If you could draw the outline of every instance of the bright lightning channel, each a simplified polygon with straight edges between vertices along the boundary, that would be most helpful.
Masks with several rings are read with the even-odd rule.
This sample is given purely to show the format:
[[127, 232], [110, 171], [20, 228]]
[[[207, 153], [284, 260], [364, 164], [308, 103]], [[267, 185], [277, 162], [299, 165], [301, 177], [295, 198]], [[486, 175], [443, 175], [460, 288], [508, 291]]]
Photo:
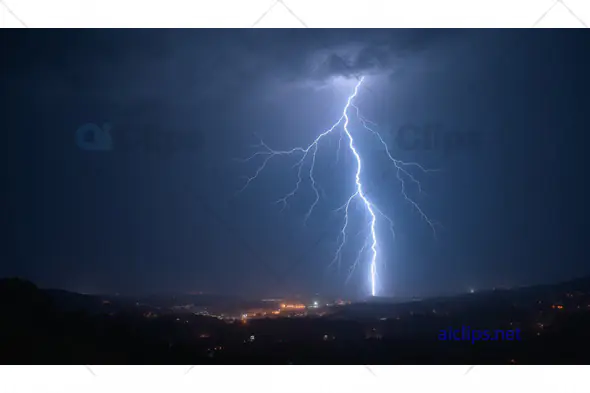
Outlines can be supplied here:
[[[407, 170], [412, 167], [424, 173], [434, 171], [433, 169], [427, 169], [414, 162], [404, 162], [394, 158], [382, 137], [374, 128], [376, 124], [364, 118], [357, 107], [353, 103], [364, 80], [362, 76], [356, 85], [352, 94], [348, 98], [341, 117], [330, 128], [323, 132], [307, 147], [298, 147], [288, 150], [273, 150], [261, 140], [258, 146], [264, 149], [241, 161], [246, 162], [258, 156], [265, 156], [265, 158], [252, 177], [248, 177], [240, 192], [246, 189], [258, 176], [265, 168], [269, 160], [277, 156], [302, 154], [301, 158], [294, 166], [297, 170], [297, 181], [294, 188], [276, 203], [281, 204], [283, 209], [287, 206], [289, 199], [295, 196], [302, 181], [302, 167], [307, 157], [311, 154], [311, 163], [308, 175], [316, 197], [304, 217], [306, 223], [320, 199], [320, 195], [314, 173], [316, 157], [320, 141], [325, 137], [335, 132], [340, 124], [343, 124], [342, 130], [348, 139], [348, 145], [356, 161], [355, 184], [355, 192], [347, 198], [346, 203], [335, 211], [344, 210], [344, 223], [339, 235], [339, 244], [331, 264], [336, 262], [340, 265], [342, 250], [346, 242], [346, 235], [349, 219], [349, 209], [351, 202], [357, 198], [362, 202], [370, 217], [368, 239], [358, 253], [355, 261], [351, 267], [347, 282], [359, 263], [362, 255], [369, 244], [371, 249], [370, 268], [370, 284], [372, 297], [377, 295], [377, 272], [378, 244], [376, 230], [377, 213], [388, 221], [393, 235], [393, 221], [379, 210], [368, 198], [361, 181], [362, 162], [361, 157], [355, 146], [354, 138], [349, 129], [349, 108], [355, 109], [357, 117], [365, 130], [371, 132], [383, 146], [387, 156], [396, 168], [396, 175], [401, 187], [400, 191], [405, 200], [409, 203], [428, 224], [436, 235], [434, 222], [430, 220], [418, 204], [407, 195], [405, 181], [407, 179], [416, 184], [420, 192], [422, 191], [420, 182]], [[340, 150], [341, 139], [338, 140], [338, 154]]]

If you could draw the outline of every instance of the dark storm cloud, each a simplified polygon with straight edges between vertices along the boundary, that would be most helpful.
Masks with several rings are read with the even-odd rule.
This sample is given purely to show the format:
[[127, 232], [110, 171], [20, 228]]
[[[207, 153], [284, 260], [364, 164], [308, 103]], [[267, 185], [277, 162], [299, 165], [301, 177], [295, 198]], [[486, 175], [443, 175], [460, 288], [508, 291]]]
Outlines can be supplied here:
[[335, 43], [330, 47], [326, 46], [314, 55], [320, 65], [319, 70], [312, 78], [322, 79], [334, 76], [343, 76], [348, 77], [361, 75], [382, 74], [389, 75], [402, 66], [407, 58], [418, 54], [435, 43], [435, 37], [441, 40], [441, 36], [435, 36], [430, 33], [400, 30], [401, 31], [380, 31], [370, 32], [354, 39], [350, 39], [344, 44]]
[[371, 30], [338, 32], [319, 30], [302, 30], [292, 31], [288, 30], [277, 34], [270, 35], [255, 31], [242, 35], [235, 45], [241, 47], [241, 56], [238, 56], [238, 67], [249, 64], [257, 67], [250, 67], [257, 72], [275, 76], [282, 80], [299, 82], [314, 81], [320, 82], [335, 76], [351, 77], [360, 74], [391, 74], [407, 58], [424, 50], [444, 37], [432, 31], [397, 30], [393, 31]]
[[34, 90], [37, 97], [60, 96], [65, 99], [79, 93], [116, 104], [131, 104], [142, 101], [169, 100], [193, 103], [205, 97], [209, 100], [234, 93], [238, 95], [256, 85], [264, 86], [325, 81], [334, 76], [349, 77], [360, 74], [390, 74], [403, 66], [403, 60], [427, 48], [442, 37], [434, 31], [391, 30], [337, 31], [311, 30], [277, 30], [270, 34], [259, 30], [227, 31], [193, 30], [171, 31], [79, 31], [74, 34], [58, 31], [48, 31], [42, 36], [30, 33], [21, 35], [13, 43], [26, 47], [26, 51], [9, 59], [4, 65], [11, 84], [23, 94]]

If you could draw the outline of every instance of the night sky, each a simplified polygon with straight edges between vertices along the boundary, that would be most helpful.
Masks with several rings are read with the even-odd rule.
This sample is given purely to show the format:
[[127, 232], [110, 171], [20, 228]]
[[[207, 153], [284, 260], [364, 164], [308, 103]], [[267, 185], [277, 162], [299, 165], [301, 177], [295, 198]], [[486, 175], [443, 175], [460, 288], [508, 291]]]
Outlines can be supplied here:
[[[324, 141], [318, 153], [315, 176], [324, 194], [306, 225], [303, 217], [315, 197], [304, 169], [301, 190], [284, 212], [274, 202], [292, 190], [297, 180], [296, 157], [272, 158], [264, 172], [241, 193], [237, 192], [263, 161], [239, 162], [257, 151], [258, 138], [279, 151], [306, 145], [337, 120], [359, 76], [367, 78], [356, 102], [365, 117], [374, 122], [396, 156], [441, 171], [417, 175], [424, 192], [408, 182], [407, 192], [433, 220], [440, 224], [435, 233], [403, 197], [393, 168], [375, 137], [352, 121], [350, 127], [364, 159], [362, 177], [371, 201], [395, 221], [395, 241], [385, 220], [378, 220], [380, 251], [380, 296], [425, 296], [463, 292], [470, 290], [556, 282], [590, 273], [586, 239], [587, 227], [586, 155], [590, 122], [589, 107], [590, 34], [582, 30], [5, 30], [0, 33], [2, 56], [2, 237], [0, 276], [22, 276], [43, 287], [63, 288], [84, 293], [191, 291], [258, 296], [322, 293], [356, 297], [368, 295], [368, 256], [363, 259], [347, 283], [346, 277], [360, 245], [363, 213], [361, 204], [351, 209], [350, 245], [344, 250], [341, 269], [330, 268], [343, 218], [332, 211], [345, 203], [354, 185], [355, 158], [343, 147], [336, 163], [338, 135]], [[450, 149], [421, 147], [405, 149], [394, 137], [401, 127], [419, 130], [435, 127], [439, 135], [470, 135], [476, 139]], [[86, 123], [111, 124], [112, 150], [84, 150], [76, 142], [76, 130]]]

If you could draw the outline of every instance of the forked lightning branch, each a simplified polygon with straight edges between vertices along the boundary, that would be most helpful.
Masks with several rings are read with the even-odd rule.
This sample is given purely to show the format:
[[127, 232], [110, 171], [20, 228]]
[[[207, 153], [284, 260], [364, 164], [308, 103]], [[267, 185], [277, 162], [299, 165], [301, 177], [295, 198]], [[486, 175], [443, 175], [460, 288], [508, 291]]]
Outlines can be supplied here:
[[[356, 170], [351, 174], [351, 178], [354, 182], [354, 189], [351, 195], [346, 195], [343, 199], [344, 204], [335, 211], [343, 213], [343, 222], [338, 238], [338, 245], [333, 259], [330, 265], [336, 263], [340, 266], [342, 259], [342, 252], [347, 240], [349, 228], [349, 212], [352, 201], [357, 201], [361, 202], [366, 213], [366, 227], [368, 234], [362, 247], [357, 251], [355, 260], [350, 263], [348, 279], [358, 266], [364, 262], [369, 270], [367, 275], [372, 296], [376, 296], [379, 290], [379, 275], [378, 266], [385, 261], [380, 260], [379, 245], [379, 237], [376, 227], [378, 217], [388, 222], [393, 235], [394, 222], [372, 202], [368, 191], [363, 184], [363, 159], [355, 144], [355, 138], [372, 137], [384, 147], [385, 153], [395, 168], [396, 177], [400, 186], [400, 192], [405, 200], [435, 232], [435, 225], [416, 202], [408, 196], [406, 190], [407, 182], [414, 183], [421, 191], [421, 185], [414, 173], [427, 173], [435, 170], [425, 168], [414, 162], [405, 162], [395, 158], [379, 132], [375, 129], [376, 125], [362, 116], [360, 110], [354, 103], [365, 77], [361, 77], [355, 87], [354, 90], [347, 100], [340, 118], [329, 128], [321, 133], [309, 145], [302, 147], [295, 147], [288, 150], [275, 150], [261, 140], [259, 146], [260, 150], [242, 161], [246, 162], [258, 157], [263, 157], [262, 162], [253, 175], [249, 177], [241, 191], [245, 190], [259, 175], [265, 168], [271, 159], [286, 156], [295, 156], [299, 158], [293, 169], [297, 171], [297, 180], [292, 190], [277, 201], [284, 210], [290, 199], [295, 197], [304, 179], [303, 172], [304, 164], [308, 163], [309, 169], [306, 174], [315, 197], [304, 217], [306, 223], [320, 200], [320, 194], [318, 190], [318, 180], [315, 176], [316, 157], [320, 150], [320, 143], [325, 139], [331, 136], [345, 138], [349, 149], [355, 160]], [[350, 121], [351, 116], [355, 116], [361, 127], [351, 130]], [[341, 150], [341, 138], [338, 142], [338, 149]]]

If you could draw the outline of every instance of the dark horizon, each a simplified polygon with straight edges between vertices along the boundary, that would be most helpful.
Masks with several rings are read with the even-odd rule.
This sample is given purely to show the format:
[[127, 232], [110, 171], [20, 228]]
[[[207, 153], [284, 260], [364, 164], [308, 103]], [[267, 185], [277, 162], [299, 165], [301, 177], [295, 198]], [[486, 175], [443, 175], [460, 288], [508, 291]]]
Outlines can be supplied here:
[[[350, 125], [365, 163], [361, 176], [372, 203], [395, 222], [395, 240], [382, 216], [377, 217], [379, 297], [420, 298], [485, 289], [558, 283], [590, 274], [585, 233], [588, 194], [583, 181], [589, 125], [588, 79], [590, 37], [585, 30], [385, 29], [302, 30], [3, 30], [0, 35], [6, 54], [0, 62], [3, 99], [4, 151], [1, 164], [4, 189], [1, 277], [20, 276], [43, 288], [58, 288], [80, 293], [204, 292], [259, 298], [289, 294], [332, 293], [350, 299], [368, 297], [369, 258], [365, 255], [349, 280], [347, 275], [365, 238], [357, 235], [366, 223], [361, 205], [351, 206], [351, 225], [339, 272], [331, 265], [343, 219], [334, 212], [352, 192], [355, 159], [344, 147], [337, 156], [338, 136], [323, 140], [315, 168], [321, 200], [305, 225], [304, 218], [315, 197], [307, 173], [311, 160], [305, 162], [301, 191], [284, 211], [274, 202], [291, 191], [297, 179], [296, 158], [278, 157], [239, 195], [245, 176], [252, 176], [262, 161], [243, 163], [234, 160], [252, 155], [259, 138], [278, 151], [307, 145], [337, 120], [358, 76], [367, 78], [356, 103], [364, 116], [374, 122], [397, 158], [441, 170], [419, 176], [423, 193], [407, 178], [407, 191], [433, 221], [440, 223], [435, 232], [401, 194], [395, 172], [376, 139], [353, 118]], [[113, 138], [110, 150], [92, 151], [89, 139], [76, 139], [78, 130], [86, 124], [107, 125]], [[424, 139], [434, 134], [443, 141], [437, 145]]]
[[333, 300], [340, 299], [357, 303], [374, 300], [376, 301], [387, 300], [391, 300], [395, 302], [408, 302], [417, 299], [421, 301], [438, 299], [459, 297], [468, 294], [474, 294], [491, 293], [495, 291], [513, 291], [542, 288], [549, 286], [558, 286], [575, 282], [582, 280], [590, 280], [590, 274], [585, 274], [562, 280], [536, 283], [511, 287], [499, 287], [481, 288], [474, 292], [464, 291], [441, 293], [425, 297], [411, 296], [406, 297], [386, 296], [364, 296], [345, 298], [337, 294], [323, 293], [279, 294], [270, 295], [261, 297], [251, 296], [235, 293], [202, 292], [178, 291], [173, 290], [154, 292], [102, 292], [88, 293], [78, 292], [65, 288], [39, 286], [34, 282], [24, 277], [16, 277], [12, 276], [0, 277], [0, 280], [7, 279], [14, 279], [28, 281], [35, 285], [41, 290], [58, 291], [64, 291], [82, 295], [97, 296], [119, 296], [127, 298], [136, 298], [172, 296], [212, 296], [222, 298], [231, 298], [252, 301], [260, 301], [266, 299], [294, 299], [302, 298], [307, 299], [316, 298]]

